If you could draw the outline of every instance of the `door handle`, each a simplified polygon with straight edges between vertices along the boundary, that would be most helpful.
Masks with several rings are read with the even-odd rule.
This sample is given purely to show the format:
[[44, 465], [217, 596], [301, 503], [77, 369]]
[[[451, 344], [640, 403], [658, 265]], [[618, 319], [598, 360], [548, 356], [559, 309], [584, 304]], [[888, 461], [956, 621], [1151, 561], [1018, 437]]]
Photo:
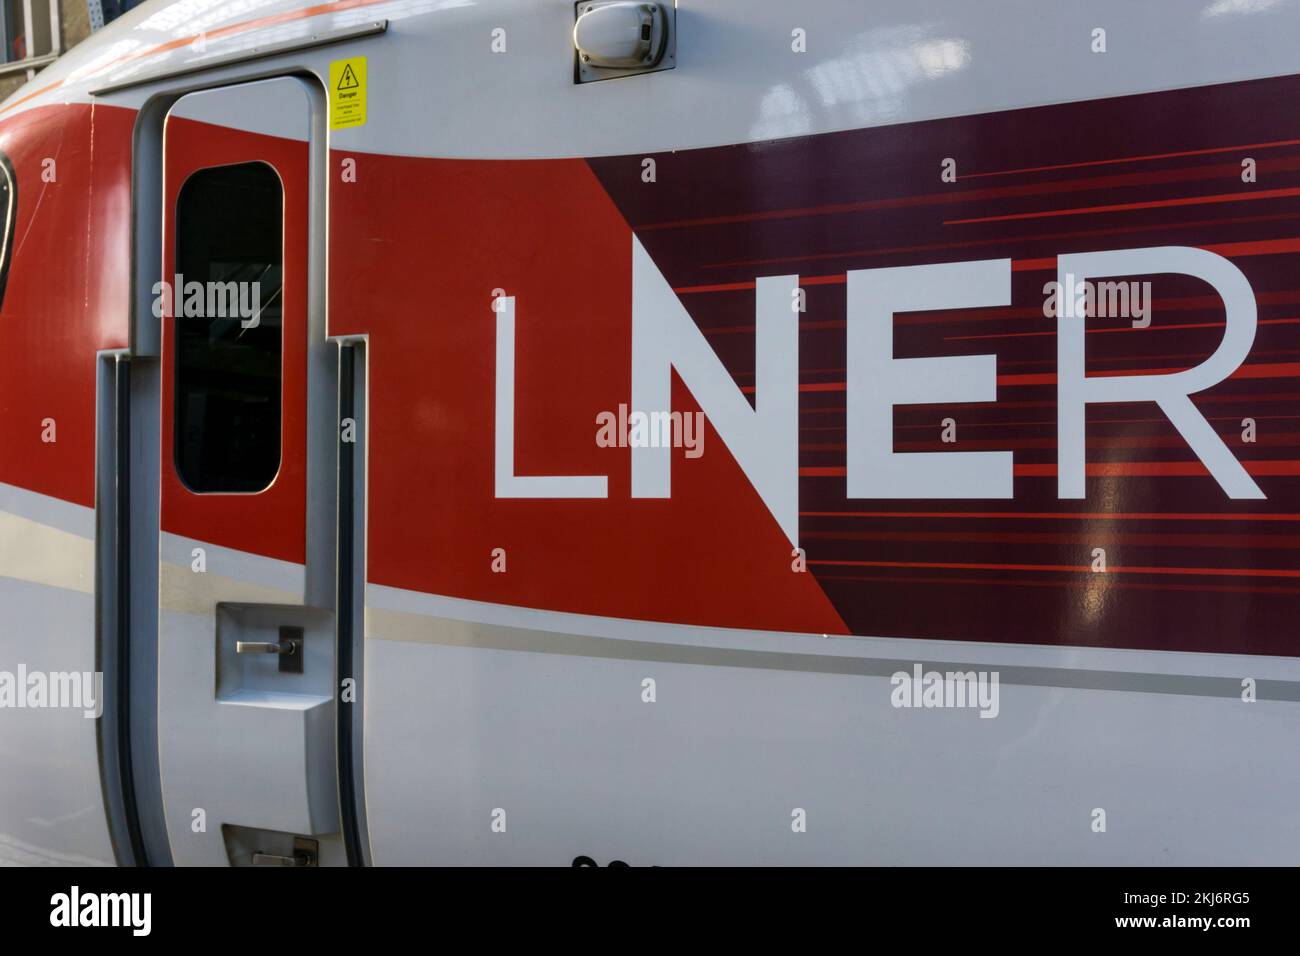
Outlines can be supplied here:
[[295, 852], [293, 856], [280, 855], [257, 851], [252, 854], [252, 865], [258, 866], [305, 867], [311, 866], [313, 861], [311, 855], [305, 852]]
[[303, 627], [287, 626], [280, 626], [278, 641], [248, 641], [236, 640], [235, 649], [237, 654], [278, 654], [278, 668], [279, 672], [303, 673], [303, 659], [305, 651], [304, 632]]
[[251, 856], [251, 861], [254, 866], [303, 867], [315, 867], [319, 865], [318, 858], [318, 841], [303, 837], [295, 837], [291, 855], [261, 851], [254, 851]]
[[236, 641], [236, 653], [256, 653], [293, 654], [297, 652], [298, 648], [293, 640], [269, 642]]

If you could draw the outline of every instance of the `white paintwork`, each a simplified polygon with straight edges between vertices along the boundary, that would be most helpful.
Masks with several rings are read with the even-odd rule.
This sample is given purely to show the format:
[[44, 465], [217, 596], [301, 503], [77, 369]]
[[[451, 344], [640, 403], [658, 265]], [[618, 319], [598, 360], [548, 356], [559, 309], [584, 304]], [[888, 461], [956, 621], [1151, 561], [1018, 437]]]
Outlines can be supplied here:
[[168, 112], [168, 118], [177, 117], [259, 134], [306, 142], [310, 132], [310, 114], [304, 107], [303, 90], [296, 84], [273, 79], [245, 84], [242, 95], [233, 96], [221, 90], [190, 94], [177, 101]]
[[[21, 663], [30, 671], [95, 671], [94, 608], [93, 510], [0, 483], [0, 669], [14, 674]], [[114, 857], [102, 804], [96, 736], [96, 720], [85, 718], [81, 709], [48, 709], [4, 708], [0, 710], [0, 854], [0, 864], [112, 864]]]
[[[222, 822], [301, 834], [331, 833], [337, 829], [337, 805], [334, 799], [334, 715], [332, 698], [318, 694], [231, 693], [228, 698], [213, 695], [218, 681], [213, 612], [194, 614], [164, 610], [160, 612], [159, 673], [159, 750], [167, 828], [175, 862], [179, 865], [226, 865], [227, 856], [221, 833]], [[206, 832], [196, 832], [191, 828], [195, 808], [206, 811]], [[252, 664], [274, 670], [275, 660], [268, 656]], [[221, 636], [223, 649], [235, 640], [235, 633]], [[266, 639], [266, 635], [253, 634], [251, 639]]]
[[[587, 634], [627, 643], [636, 642], [926, 661], [949, 660], [993, 668], [1024, 664], [1191, 674], [1300, 676], [1298, 661], [1211, 655], [813, 636], [676, 626], [558, 614], [457, 601], [371, 585], [366, 663], [366, 805], [376, 863], [567, 865], [578, 855], [639, 865], [802, 864], [1217, 864], [1293, 864], [1300, 826], [1294, 795], [1300, 783], [1300, 741], [1294, 733], [1300, 703], [1003, 684], [998, 719], [983, 721], [975, 710], [908, 710], [891, 708], [888, 677], [833, 674], [544, 652], [563, 634]], [[515, 627], [514, 638], [539, 651], [487, 647]], [[807, 810], [807, 833], [791, 833], [792, 809]], [[1107, 810], [1107, 833], [1091, 832], [1092, 809]], [[507, 832], [494, 834], [490, 825], [495, 809], [506, 810]], [[656, 680], [656, 703], [641, 700], [642, 680]]]
[[[241, 50], [388, 18], [386, 36], [286, 55], [280, 61], [328, 77], [328, 61], [356, 53], [368, 56], [368, 123], [363, 127], [331, 132], [331, 145], [393, 154], [456, 157], [595, 156], [726, 144], [1288, 74], [1300, 72], [1300, 0], [1166, 0], [1151, 4], [1124, 0], [1003, 0], [994, 10], [968, 0], [827, 0], [801, 5], [733, 0], [682, 0], [677, 9], [677, 68], [626, 80], [573, 84], [572, 0], [388, 0], [270, 24], [256, 30], [213, 36], [221, 28], [320, 5], [306, 0], [193, 0], [143, 5], [94, 35], [37, 76], [30, 88], [54, 87], [14, 108], [90, 100], [91, 89]], [[103, 96], [99, 101], [138, 108], [156, 85]], [[1092, 29], [1107, 30], [1107, 53], [1091, 53]], [[491, 30], [507, 30], [507, 52], [492, 53]], [[806, 31], [807, 53], [792, 52], [791, 30]], [[164, 43], [181, 43], [170, 50], [140, 56]]]
[[[328, 690], [333, 681], [332, 632], [329, 615], [318, 611], [304, 620], [305, 569], [301, 566], [164, 533], [160, 547], [159, 750], [164, 806], [173, 856], [176, 864], [223, 865], [228, 861], [219, 825], [225, 823], [304, 834], [332, 833], [337, 827], [334, 770], [334, 709]], [[273, 640], [279, 622], [307, 625], [307, 670], [303, 676], [276, 673], [276, 658], [266, 655], [236, 656], [235, 640]], [[195, 547], [203, 548], [207, 571], [194, 572], [191, 554]], [[200, 833], [192, 828], [194, 809], [204, 809], [208, 828]]]

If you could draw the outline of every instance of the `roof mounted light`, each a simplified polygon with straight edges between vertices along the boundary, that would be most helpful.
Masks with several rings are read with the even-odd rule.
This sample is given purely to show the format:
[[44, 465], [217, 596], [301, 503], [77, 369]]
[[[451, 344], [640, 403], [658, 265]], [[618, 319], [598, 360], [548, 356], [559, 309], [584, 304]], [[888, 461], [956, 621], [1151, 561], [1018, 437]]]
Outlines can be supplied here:
[[673, 10], [661, 3], [630, 0], [595, 0], [577, 4], [573, 40], [577, 55], [579, 82], [619, 75], [629, 75], [670, 67], [673, 53]]

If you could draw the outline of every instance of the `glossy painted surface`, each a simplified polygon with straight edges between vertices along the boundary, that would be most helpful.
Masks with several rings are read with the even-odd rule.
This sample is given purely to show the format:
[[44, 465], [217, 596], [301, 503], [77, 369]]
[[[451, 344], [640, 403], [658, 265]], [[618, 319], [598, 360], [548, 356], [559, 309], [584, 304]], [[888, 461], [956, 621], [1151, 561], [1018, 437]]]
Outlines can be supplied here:
[[[639, 865], [1295, 865], [1300, 819], [1293, 796], [1300, 779], [1295, 701], [1240, 701], [1241, 658], [1219, 655], [850, 638], [660, 625], [488, 605], [371, 586], [367, 659], [367, 806], [376, 863], [567, 866], [578, 855]], [[891, 671], [944, 660], [1002, 673], [1000, 715], [982, 720], [972, 709], [900, 710], [890, 707]], [[1251, 672], [1293, 682], [1300, 678], [1300, 661], [1254, 657]], [[1098, 806], [1108, 813], [1108, 833], [1093, 833], [1090, 814]], [[807, 811], [807, 833], [791, 832], [792, 807]], [[490, 830], [494, 807], [509, 815], [506, 833]], [[656, 703], [642, 700], [647, 677], [656, 680]], [[1208, 689], [1188, 675], [1213, 675]]]
[[[365, 753], [373, 854], [378, 862], [565, 862], [579, 854], [641, 862], [1295, 862], [1296, 683], [1288, 584], [1217, 582], [1172, 595], [1168, 619], [1150, 590], [1031, 589], [993, 600], [978, 582], [850, 581], [844, 573], [790, 574], [788, 543], [715, 431], [703, 460], [681, 463], [672, 501], [629, 501], [627, 453], [592, 446], [592, 415], [626, 398], [633, 234], [737, 381], [748, 373], [755, 277], [799, 274], [810, 279], [809, 385], [836, 385], [842, 298], [835, 277], [854, 267], [1006, 256], [1025, 263], [1020, 283], [1057, 252], [1143, 243], [1142, 234], [1198, 246], [1293, 242], [1294, 199], [1243, 200], [1250, 213], [1126, 215], [1107, 239], [1079, 220], [1007, 227], [973, 223], [951, 244], [949, 219], [1050, 212], [1060, 194], [1185, 199], [1231, 173], [1237, 155], [1071, 174], [1039, 169], [1015, 196], [960, 184], [950, 216], [946, 198], [906, 215], [870, 205], [927, 194], [942, 157], [956, 156], [962, 176], [1295, 138], [1282, 103], [1255, 110], [1242, 88], [1128, 111], [1105, 97], [1300, 74], [1295, 0], [999, 4], [996, 16], [970, 2], [682, 3], [677, 68], [642, 79], [573, 85], [569, 1], [206, 2], [146, 5], [89, 40], [0, 107], [0, 143], [18, 170], [22, 197], [9, 288], [0, 311], [8, 361], [0, 377], [0, 481], [9, 488], [0, 569], [13, 600], [0, 605], [0, 668], [94, 661], [93, 552], [94, 352], [127, 345], [131, 130], [149, 96], [272, 69], [327, 76], [331, 59], [369, 57], [369, 122], [331, 133], [330, 333], [370, 335], [370, 491]], [[165, 693], [176, 708], [214, 687], [213, 614], [218, 602], [305, 604], [298, 490], [272, 510], [187, 508], [173, 489], [164, 499], [163, 629], [172, 636]], [[1086, 550], [1092, 536], [1159, 556], [1190, 549], [1201, 562], [1288, 570], [1293, 546], [1262, 526], [1227, 532], [1114, 528], [1115, 512], [1166, 507], [1158, 489], [1103, 496], [1106, 519], [1046, 532], [912, 522], [902, 537], [888, 527], [845, 525], [832, 474], [805, 474], [806, 545], [824, 561], [871, 561], [883, 547], [922, 562], [957, 549], [1006, 565], [1008, 551]], [[107, 858], [90, 721], [8, 725], [0, 745], [23, 776], [3, 793], [0, 833], [22, 852]], [[610, 501], [506, 502], [490, 495], [495, 287], [517, 297], [518, 471], [608, 475]], [[890, 709], [888, 668], [912, 660], [974, 663], [1008, 673], [1000, 720]], [[384, 17], [387, 35], [94, 98], [101, 85]], [[1270, 363], [1284, 365], [1295, 248], [1257, 249], [1239, 262], [1258, 286]], [[1033, 333], [1010, 314], [968, 328], [957, 318], [909, 327], [899, 346], [911, 355], [999, 352], [964, 335]], [[175, 736], [168, 793], [173, 841], [185, 839], [184, 808], [211, 798], [219, 766]], [[223, 111], [220, 131], [191, 145], [192, 166], [284, 132], [273, 110]], [[1005, 351], [1025, 408], [1049, 405], [1044, 358], [1027, 335]], [[220, 790], [228, 822], [304, 827], [304, 811]], [[1174, 456], [1169, 439], [1116, 421], [1111, 461]], [[285, 754], [226, 723], [222, 744], [250, 766]], [[1214, 331], [1188, 331], [1184, 346], [1109, 354], [1120, 363], [1202, 353]], [[1101, 802], [1126, 819], [1122, 841], [1091, 841], [1085, 814]], [[1172, 478], [1183, 516], [1224, 508], [1187, 474]], [[805, 436], [806, 469], [838, 469], [839, 435]], [[195, 541], [212, 544], [218, 572], [197, 585], [185, 559]], [[1261, 172], [1295, 186], [1292, 151], [1261, 154]], [[1271, 507], [1291, 514], [1292, 474], [1266, 475]], [[1280, 375], [1226, 383], [1230, 396], [1256, 402]], [[790, 842], [789, 807], [804, 805], [816, 821], [808, 841]], [[1017, 452], [1019, 464], [1047, 467], [1044, 430]], [[489, 813], [504, 803], [513, 815], [509, 839], [490, 836]], [[1244, 671], [1261, 680], [1261, 701], [1246, 708], [1237, 696]], [[75, 508], [78, 534], [61, 537], [50, 508]], [[178, 860], [218, 862], [223, 851], [211, 838]], [[1217, 322], [1214, 303], [1184, 303], [1191, 324]], [[492, 574], [490, 548], [508, 549], [510, 574]], [[344, 187], [334, 167], [356, 158], [359, 180]], [[660, 705], [639, 698], [646, 676], [660, 679]], [[802, 411], [831, 408], [826, 389], [810, 391]], [[1269, 395], [1267, 415], [1287, 415], [1292, 396]], [[700, 398], [676, 381], [673, 400], [689, 411]], [[638, 178], [647, 153], [660, 163], [655, 185]], [[64, 795], [53, 816], [36, 806], [46, 790]], [[59, 442], [39, 441], [44, 417], [57, 418]], [[1250, 455], [1290, 461], [1273, 439]], [[507, 52], [493, 53], [491, 30], [507, 28]], [[1090, 51], [1097, 26], [1107, 29], [1107, 53]], [[988, 115], [1074, 101], [1048, 112]], [[789, 212], [850, 205], [828, 216]]]
[[[1300, 129], [1288, 104], [1300, 98], [1300, 82], [1283, 79], [811, 137], [767, 145], [656, 153], [658, 181], [644, 182], [642, 157], [493, 163], [333, 153], [356, 161], [357, 180], [332, 185], [332, 333], [371, 337], [370, 582], [481, 601], [676, 623], [810, 632], [1286, 655], [1300, 654], [1288, 623], [1300, 610], [1292, 523], [1300, 505], [1300, 444], [1289, 424], [1300, 371], [1291, 347], [1300, 241], [1292, 234], [1300, 206]], [[1044, 317], [1044, 283], [1055, 280], [1058, 254], [1140, 246], [1193, 246], [1225, 259], [1250, 283], [1262, 318], [1247, 360], [1229, 379], [1195, 396], [1198, 413], [1262, 489], [1263, 501], [1230, 498], [1167, 417], [1150, 402], [1099, 404], [1088, 409], [1086, 498], [1072, 501], [1058, 494], [1056, 317]], [[631, 455], [594, 442], [598, 416], [629, 400], [633, 364], [634, 234], [725, 368], [727, 388], [755, 396], [755, 277], [792, 274], [807, 296], [798, 332], [798, 544], [807, 550], [809, 575], [791, 574], [791, 545], [738, 461], [730, 436], [711, 412], [700, 459], [674, 453], [672, 498], [647, 500], [630, 485]], [[970, 260], [1008, 260], [1008, 306], [944, 310], [897, 317], [891, 359], [987, 356], [991, 392], [986, 399], [899, 402], [887, 440], [900, 453], [948, 453], [949, 499], [885, 500], [848, 489], [846, 368], [862, 360], [848, 350], [847, 276], [864, 270]], [[1150, 275], [1152, 328], [1109, 317], [1088, 322], [1085, 365], [1091, 376], [1163, 375], [1204, 362], [1224, 336], [1224, 303], [1199, 278]], [[493, 486], [495, 335], [490, 294], [497, 287], [515, 298], [515, 473], [606, 476], [608, 492], [590, 498], [505, 500]], [[1011, 455], [1009, 495], [1000, 500], [963, 488], [955, 470], [964, 453], [995, 450]], [[673, 409], [691, 414], [710, 398], [677, 382]], [[446, 555], [489, 555], [496, 546], [509, 552], [510, 572]], [[940, 158], [947, 148], [962, 157], [958, 183], [942, 182]], [[1256, 155], [1268, 185], [1241, 181], [1241, 156]], [[1108, 552], [1109, 576], [1093, 574], [1094, 548]], [[1245, 418], [1262, 425], [1257, 442], [1242, 440]], [[1085, 144], [1067, 145], [1076, 129], [1094, 131]]]
[[[0, 314], [0, 336], [4, 343], [0, 375], [0, 645], [0, 671], [95, 671], [94, 529], [96, 351], [126, 345], [129, 239], [130, 110], [74, 105], [35, 108], [0, 124], [0, 149], [10, 158], [20, 187], [9, 275]], [[0, 861], [22, 863], [112, 863], [113, 853], [103, 812], [95, 722], [74, 710], [0, 710], [0, 808]]]
[[[20, 191], [8, 283], [0, 312], [6, 354], [12, 357], [0, 382], [0, 480], [87, 506], [92, 505], [94, 438], [94, 355], [100, 350], [126, 345], [129, 244], [130, 136], [133, 112], [105, 107], [94, 111], [86, 106], [35, 108], [0, 125], [0, 146], [13, 164]], [[57, 423], [57, 442], [43, 442], [41, 421], [52, 417]]]
[[[392, 25], [387, 36], [355, 44], [370, 56], [371, 120], [366, 127], [335, 133], [334, 144], [398, 154], [468, 157], [594, 156], [725, 144], [1295, 73], [1297, 0], [1168, 0], [1157, 4], [1008, 0], [995, 9], [959, 0], [828, 0], [796, 7], [738, 0], [678, 3], [678, 68], [631, 82], [572, 83], [573, 4], [567, 0], [343, 0], [334, 4], [283, 0], [206, 0], [191, 4], [147, 3], [79, 46], [0, 108], [0, 116], [44, 102], [86, 101], [90, 89], [235, 51], [387, 18]], [[327, 48], [292, 55], [288, 61], [323, 76], [335, 52]], [[109, 96], [106, 101], [136, 106], [149, 94], [148, 87]], [[1092, 53], [1092, 30], [1107, 30], [1107, 53]], [[506, 53], [493, 53], [491, 30], [507, 29]], [[792, 52], [794, 29], [804, 30], [807, 52]]]

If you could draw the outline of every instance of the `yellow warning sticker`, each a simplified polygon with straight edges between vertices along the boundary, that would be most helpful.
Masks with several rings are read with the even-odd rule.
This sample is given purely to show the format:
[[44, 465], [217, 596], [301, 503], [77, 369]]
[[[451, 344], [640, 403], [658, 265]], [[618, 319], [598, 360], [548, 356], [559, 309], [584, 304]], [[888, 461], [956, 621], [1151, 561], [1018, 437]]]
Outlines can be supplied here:
[[364, 125], [366, 121], [366, 56], [359, 56], [331, 62], [329, 76], [330, 98], [330, 129], [339, 129]]

